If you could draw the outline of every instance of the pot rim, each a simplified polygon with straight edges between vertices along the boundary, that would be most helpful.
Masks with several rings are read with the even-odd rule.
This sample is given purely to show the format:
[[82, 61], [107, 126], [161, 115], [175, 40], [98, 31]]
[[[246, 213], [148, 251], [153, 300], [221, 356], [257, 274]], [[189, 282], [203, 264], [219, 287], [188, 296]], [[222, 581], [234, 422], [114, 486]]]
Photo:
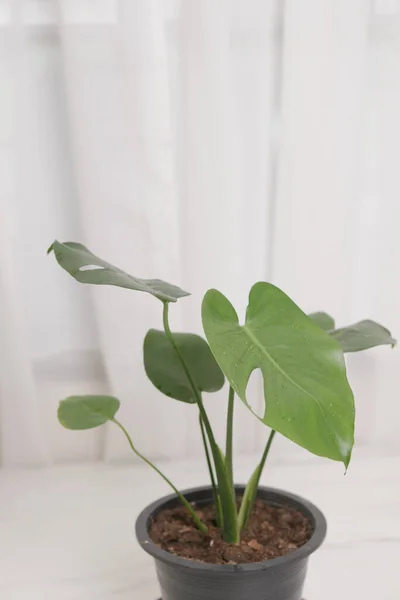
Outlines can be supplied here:
[[[178, 556], [160, 548], [151, 540], [148, 530], [148, 524], [153, 515], [163, 509], [164, 505], [179, 498], [174, 494], [164, 496], [146, 507], [139, 515], [136, 521], [136, 537], [142, 548], [155, 559], [176, 567], [216, 572], [243, 571], [249, 572], [272, 569], [282, 564], [286, 565], [305, 558], [318, 549], [324, 540], [327, 530], [326, 520], [322, 512], [311, 502], [297, 495], [278, 489], [259, 485], [259, 490], [276, 498], [275, 505], [281, 504], [278, 499], [282, 499], [283, 507], [289, 500], [289, 505], [303, 513], [312, 522], [314, 530], [310, 538], [304, 545], [284, 556], [266, 560], [261, 562], [238, 564], [219, 564], [207, 563]], [[194, 496], [211, 490], [211, 486], [200, 486], [182, 491], [183, 495], [191, 502], [190, 496]], [[235, 489], [242, 492], [246, 489], [244, 485], [236, 484]]]

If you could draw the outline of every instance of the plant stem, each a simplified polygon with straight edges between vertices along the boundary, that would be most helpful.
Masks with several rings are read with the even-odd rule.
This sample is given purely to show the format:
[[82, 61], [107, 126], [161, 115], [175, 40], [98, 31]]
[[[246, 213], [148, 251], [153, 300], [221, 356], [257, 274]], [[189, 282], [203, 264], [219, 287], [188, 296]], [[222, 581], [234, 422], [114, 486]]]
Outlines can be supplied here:
[[260, 463], [259, 462], [258, 475], [255, 484], [255, 493], [253, 498], [248, 507], [246, 523], [243, 525], [247, 527], [248, 520], [251, 514], [260, 480], [263, 472], [268, 455], [276, 432], [275, 430], [271, 430], [270, 434], [268, 438], [267, 443], [262, 456]]
[[270, 448], [276, 432], [271, 430], [269, 437], [260, 462], [249, 481], [245, 491], [245, 493], [239, 513], [239, 525], [240, 529], [246, 528], [248, 524], [257, 494], [259, 483], [265, 464]]
[[215, 478], [214, 472], [209, 452], [207, 440], [203, 422], [200, 413], [199, 418], [200, 427], [205, 454], [212, 486], [214, 503], [216, 510], [216, 519], [218, 527], [222, 529], [223, 524], [223, 520], [220, 500]]
[[233, 472], [233, 426], [234, 404], [234, 390], [230, 385], [229, 391], [227, 417], [226, 442], [225, 460], [226, 464], [227, 471], [231, 482], [232, 488], [234, 487]]
[[131, 448], [134, 453], [149, 466], [159, 475], [163, 478], [166, 483], [172, 488], [177, 495], [181, 501], [186, 507], [190, 513], [195, 523], [198, 528], [202, 533], [207, 534], [208, 530], [207, 526], [200, 520], [190, 503], [186, 499], [166, 476], [149, 460], [140, 453], [135, 447], [130, 436], [127, 431], [121, 423], [116, 419], [112, 417], [111, 421], [120, 428], [126, 437]]
[[275, 430], [271, 430], [265, 449], [260, 462], [260, 474], [259, 478], [260, 480], [269, 452], [270, 448], [272, 444], [276, 432]]
[[201, 418], [206, 430], [212, 448], [214, 459], [215, 459], [213, 448], [216, 444], [215, 438], [206, 412], [202, 400], [201, 395], [195, 383], [184, 358], [180, 350], [170, 329], [168, 317], [169, 306], [169, 302], [163, 302], [163, 324], [165, 332], [179, 359], [191, 387], [200, 411]]
[[234, 490], [230, 484], [223, 456], [217, 445], [215, 438], [207, 413], [203, 404], [201, 394], [195, 383], [184, 358], [177, 344], [169, 326], [168, 316], [169, 306], [168, 302], [163, 302], [163, 323], [165, 332], [178, 357], [192, 390], [199, 409], [201, 418], [209, 441], [218, 481], [218, 487], [220, 498], [223, 517], [223, 534], [224, 540], [230, 543], [237, 543], [240, 538], [240, 534], [238, 526], [236, 503]]

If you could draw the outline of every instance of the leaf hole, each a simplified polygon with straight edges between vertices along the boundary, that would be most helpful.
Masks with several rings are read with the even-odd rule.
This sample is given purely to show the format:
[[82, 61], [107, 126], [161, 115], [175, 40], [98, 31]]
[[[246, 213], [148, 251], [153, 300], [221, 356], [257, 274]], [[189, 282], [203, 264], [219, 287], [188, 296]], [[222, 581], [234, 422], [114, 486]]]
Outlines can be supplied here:
[[83, 271], [98, 270], [104, 270], [104, 267], [99, 265], [84, 265], [79, 268], [79, 271]]
[[263, 379], [262, 372], [260, 368], [255, 368], [252, 372], [249, 378], [246, 390], [246, 396], [247, 402], [250, 407], [252, 411], [258, 418], [263, 419], [265, 411], [265, 403], [263, 395]]

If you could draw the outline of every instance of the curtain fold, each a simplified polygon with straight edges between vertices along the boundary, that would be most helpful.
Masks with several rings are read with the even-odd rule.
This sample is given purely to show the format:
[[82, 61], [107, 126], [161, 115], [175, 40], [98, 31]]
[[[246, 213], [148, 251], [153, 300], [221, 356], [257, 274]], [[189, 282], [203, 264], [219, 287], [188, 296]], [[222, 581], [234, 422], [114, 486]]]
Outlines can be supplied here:
[[[282, 72], [281, 132], [278, 176], [273, 275], [275, 282], [284, 289], [307, 311], [323, 309], [334, 315], [339, 323], [350, 323], [375, 313], [373, 302], [367, 306], [358, 299], [369, 294], [359, 275], [360, 263], [365, 264], [365, 245], [358, 236], [363, 234], [364, 207], [365, 201], [361, 184], [364, 173], [360, 169], [363, 156], [362, 133], [367, 124], [366, 105], [369, 50], [370, 4], [361, 0], [349, 3], [344, 0], [306, 0], [300, 3], [290, 0], [285, 3]], [[367, 367], [371, 355], [367, 353], [361, 357], [348, 357], [351, 380], [362, 402], [358, 405], [357, 440], [368, 434], [365, 423], [369, 421], [373, 410], [375, 378]]]
[[[197, 456], [202, 452], [195, 407], [164, 398], [144, 376], [141, 344], [148, 328], [162, 328], [161, 304], [150, 296], [110, 287], [88, 287], [75, 284], [45, 253], [53, 239], [81, 241], [97, 254], [140, 277], [159, 277], [193, 293], [170, 308], [173, 329], [201, 333], [200, 304], [206, 289], [216, 287], [229, 297], [243, 320], [250, 286], [258, 280], [271, 280], [291, 295], [304, 309], [332, 311], [340, 325], [370, 316], [400, 332], [398, 254], [398, 177], [400, 30], [400, 13], [363, 0], [285, 0], [104, 0], [100, 3], [53, 0], [43, 3], [10, 0], [0, 12], [0, 82], [3, 104], [0, 114], [0, 433], [0, 462], [5, 466], [77, 460], [126, 460], [131, 453], [119, 431], [110, 427], [83, 433], [63, 431], [55, 419], [58, 400], [75, 393], [111, 393], [122, 399], [121, 417], [141, 451], [154, 458]], [[349, 374], [358, 398], [358, 442], [400, 451], [395, 424], [399, 410], [395, 401], [398, 355], [383, 349], [348, 358]], [[238, 453], [260, 451], [269, 432], [237, 401], [236, 446]], [[224, 429], [227, 389], [204, 399], [220, 440]], [[249, 384], [249, 398], [256, 413], [261, 412], [264, 404], [260, 374], [254, 373]], [[302, 451], [280, 438], [273, 453], [287, 460], [296, 460]]]
[[2, 464], [9, 466], [46, 464], [48, 460], [45, 442], [43, 438], [37, 393], [24, 327], [25, 322], [23, 306], [19, 300], [18, 287], [15, 277], [16, 265], [11, 251], [12, 245], [10, 225], [6, 220], [5, 211], [2, 210], [0, 230], [0, 292], [2, 308], [0, 312], [0, 336], [2, 341], [0, 356], [1, 400], [0, 409], [1, 413], [0, 430], [2, 445]]

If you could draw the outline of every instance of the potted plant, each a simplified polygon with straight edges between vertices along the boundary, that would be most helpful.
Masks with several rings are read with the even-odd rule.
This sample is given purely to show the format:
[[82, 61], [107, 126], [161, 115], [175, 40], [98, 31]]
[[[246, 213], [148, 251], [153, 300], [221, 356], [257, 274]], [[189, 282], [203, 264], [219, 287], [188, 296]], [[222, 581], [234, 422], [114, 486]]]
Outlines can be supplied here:
[[[336, 330], [333, 319], [325, 313], [305, 314], [282, 290], [267, 282], [256, 283], [251, 290], [244, 324], [240, 325], [236, 312], [229, 300], [217, 290], [209, 290], [202, 301], [202, 322], [207, 342], [196, 334], [171, 332], [169, 321], [169, 305], [189, 294], [180, 288], [162, 281], [138, 279], [97, 257], [81, 244], [55, 241], [50, 248], [61, 267], [82, 283], [113, 285], [148, 293], [161, 301], [163, 330], [151, 329], [146, 335], [143, 348], [144, 368], [151, 382], [166, 396], [196, 405], [211, 485], [182, 492], [149, 460], [138, 451], [128, 432], [116, 416], [120, 404], [117, 398], [109, 396], [74, 396], [59, 402], [58, 417], [63, 426], [73, 430], [88, 429], [111, 422], [122, 431], [134, 453], [160, 475], [173, 491], [172, 495], [157, 500], [138, 517], [136, 527], [138, 542], [155, 560], [163, 600], [300, 600], [309, 555], [319, 547], [325, 537], [326, 521], [320, 511], [308, 501], [287, 492], [258, 486], [276, 431], [313, 453], [349, 465], [354, 441], [354, 398], [347, 379], [343, 352], [354, 352], [384, 344], [396, 344], [389, 331], [373, 321], [364, 321]], [[263, 454], [245, 486], [235, 484], [232, 458], [234, 403], [235, 395], [251, 410], [246, 398], [247, 383], [254, 369], [261, 369], [264, 381], [265, 413], [261, 419], [271, 430]], [[203, 392], [212, 393], [222, 388], [226, 378], [229, 384], [225, 449], [218, 446], [202, 397]]]

